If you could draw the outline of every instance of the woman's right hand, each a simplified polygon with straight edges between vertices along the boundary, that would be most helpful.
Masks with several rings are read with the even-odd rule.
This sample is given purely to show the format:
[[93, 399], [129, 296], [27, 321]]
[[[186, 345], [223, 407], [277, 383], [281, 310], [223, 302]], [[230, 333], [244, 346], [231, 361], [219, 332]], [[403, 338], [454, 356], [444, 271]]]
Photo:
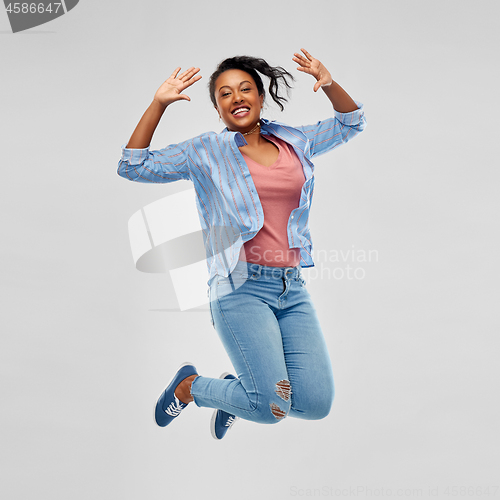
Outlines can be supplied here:
[[190, 100], [189, 96], [181, 93], [182, 92], [197, 81], [203, 77], [200, 75], [196, 75], [200, 70], [200, 68], [191, 67], [179, 75], [178, 74], [181, 68], [177, 67], [170, 77], [161, 85], [155, 94], [154, 100], [166, 107], [173, 102], [180, 100]]

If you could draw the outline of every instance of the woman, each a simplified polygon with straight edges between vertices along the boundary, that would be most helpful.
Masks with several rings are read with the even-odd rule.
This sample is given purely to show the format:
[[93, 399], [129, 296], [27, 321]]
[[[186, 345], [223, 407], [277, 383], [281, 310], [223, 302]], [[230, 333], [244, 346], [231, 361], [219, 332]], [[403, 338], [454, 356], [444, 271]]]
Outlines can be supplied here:
[[280, 67], [271, 67], [264, 60], [245, 56], [231, 58], [221, 62], [209, 81], [210, 96], [216, 111], [227, 127], [219, 134], [211, 132], [157, 151], [148, 151], [151, 138], [166, 108], [175, 101], [191, 99], [183, 91], [200, 79], [199, 68], [190, 68], [179, 75], [180, 67], [162, 84], [122, 153], [117, 173], [128, 179], [141, 182], [170, 182], [182, 179], [194, 182], [207, 256], [211, 320], [238, 375], [224, 374], [218, 379], [200, 376], [191, 363], [182, 365], [158, 400], [154, 417], [158, 425], [167, 426], [192, 400], [199, 406], [214, 408], [210, 431], [220, 440], [238, 417], [261, 423], [276, 423], [288, 415], [304, 419], [322, 419], [330, 412], [334, 391], [331, 363], [315, 310], [301, 274], [301, 268], [314, 266], [308, 220], [314, 182], [312, 158], [345, 143], [364, 129], [365, 122], [362, 104], [354, 101], [333, 79], [323, 64], [302, 48], [303, 54], [295, 53], [293, 59], [298, 65], [297, 69], [316, 78], [314, 92], [321, 88], [334, 106], [334, 117], [306, 127], [294, 127], [261, 118], [265, 92], [260, 73], [269, 78], [269, 93], [281, 109], [286, 100], [280, 93], [280, 87], [290, 88], [291, 74]]

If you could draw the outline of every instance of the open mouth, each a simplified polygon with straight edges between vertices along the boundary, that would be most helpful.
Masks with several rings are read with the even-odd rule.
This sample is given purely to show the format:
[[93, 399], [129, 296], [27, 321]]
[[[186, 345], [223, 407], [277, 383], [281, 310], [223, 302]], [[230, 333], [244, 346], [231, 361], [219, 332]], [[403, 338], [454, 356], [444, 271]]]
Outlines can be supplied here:
[[241, 107], [236, 109], [232, 112], [233, 116], [243, 115], [249, 112], [250, 110], [249, 108], [245, 107]]

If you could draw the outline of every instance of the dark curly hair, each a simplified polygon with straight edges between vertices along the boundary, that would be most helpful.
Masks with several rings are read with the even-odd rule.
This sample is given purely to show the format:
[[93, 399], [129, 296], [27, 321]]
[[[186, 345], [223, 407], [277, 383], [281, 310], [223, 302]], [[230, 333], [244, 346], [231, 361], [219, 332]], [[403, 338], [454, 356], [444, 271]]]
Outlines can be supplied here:
[[215, 83], [220, 74], [231, 69], [238, 69], [246, 72], [250, 74], [256, 83], [259, 95], [265, 95], [264, 85], [259, 74], [260, 73], [270, 79], [269, 87], [269, 91], [272, 98], [278, 105], [283, 112], [284, 108], [283, 102], [288, 102], [286, 98], [278, 94], [280, 83], [286, 87], [287, 94], [292, 87], [287, 79], [294, 82], [295, 78], [283, 68], [279, 66], [275, 67], [270, 66], [264, 59], [247, 56], [238, 56], [226, 59], [220, 63], [217, 68], [211, 76], [209, 82], [210, 97], [213, 104], [217, 107], [215, 96]]

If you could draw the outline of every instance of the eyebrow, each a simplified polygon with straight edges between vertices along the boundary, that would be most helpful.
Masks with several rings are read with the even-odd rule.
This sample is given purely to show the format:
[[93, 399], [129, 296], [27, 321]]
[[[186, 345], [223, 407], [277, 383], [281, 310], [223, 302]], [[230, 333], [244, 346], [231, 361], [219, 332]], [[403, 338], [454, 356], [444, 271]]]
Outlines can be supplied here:
[[[245, 83], [252, 84], [250, 81], [246, 80], [239, 83], [240, 86]], [[228, 85], [224, 85], [219, 88], [219, 91], [223, 88], [225, 87], [230, 88]]]

